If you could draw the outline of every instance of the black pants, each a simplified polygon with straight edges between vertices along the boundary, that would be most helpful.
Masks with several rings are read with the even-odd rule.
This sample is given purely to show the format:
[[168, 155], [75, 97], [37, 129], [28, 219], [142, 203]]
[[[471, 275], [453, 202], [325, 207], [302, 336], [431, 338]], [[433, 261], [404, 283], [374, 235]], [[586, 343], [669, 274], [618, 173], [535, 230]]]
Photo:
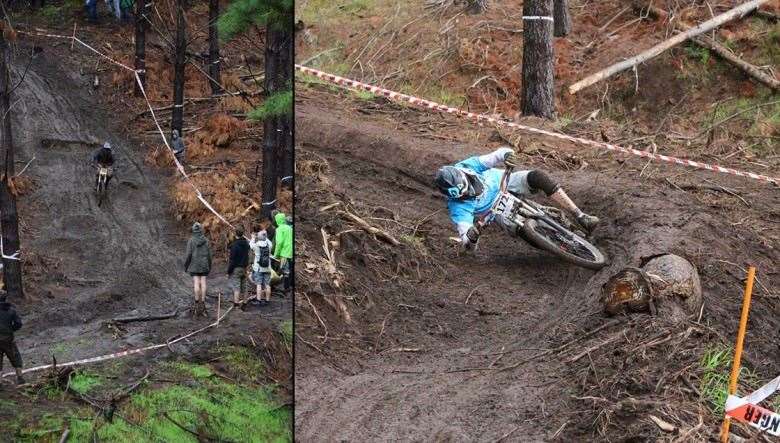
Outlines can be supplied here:
[[8, 358], [11, 363], [12, 367], [17, 368], [22, 368], [23, 363], [21, 355], [13, 339], [2, 338], [0, 341], [0, 371], [2, 371], [3, 365], [3, 357], [4, 355]]

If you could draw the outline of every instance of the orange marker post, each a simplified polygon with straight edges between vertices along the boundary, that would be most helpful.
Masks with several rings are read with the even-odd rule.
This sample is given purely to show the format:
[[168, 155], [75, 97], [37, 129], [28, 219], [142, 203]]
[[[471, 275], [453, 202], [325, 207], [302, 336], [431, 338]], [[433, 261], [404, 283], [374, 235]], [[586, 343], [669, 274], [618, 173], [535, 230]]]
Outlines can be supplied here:
[[[735, 395], [740, 368], [741, 357], [746, 329], [755, 274], [756, 268], [750, 265], [748, 272], [745, 291], [743, 299], [742, 309], [739, 326], [734, 357], [728, 390], [728, 395]], [[721, 430], [721, 443], [728, 443], [730, 424], [730, 417], [725, 416]]]

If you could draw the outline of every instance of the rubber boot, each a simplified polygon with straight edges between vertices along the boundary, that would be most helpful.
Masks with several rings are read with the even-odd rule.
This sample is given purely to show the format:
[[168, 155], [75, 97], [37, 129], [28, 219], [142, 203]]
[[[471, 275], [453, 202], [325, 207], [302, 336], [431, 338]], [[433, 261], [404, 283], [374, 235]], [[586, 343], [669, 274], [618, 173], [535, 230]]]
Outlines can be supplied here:
[[22, 385], [26, 383], [25, 379], [21, 376], [17, 376], [17, 385]]

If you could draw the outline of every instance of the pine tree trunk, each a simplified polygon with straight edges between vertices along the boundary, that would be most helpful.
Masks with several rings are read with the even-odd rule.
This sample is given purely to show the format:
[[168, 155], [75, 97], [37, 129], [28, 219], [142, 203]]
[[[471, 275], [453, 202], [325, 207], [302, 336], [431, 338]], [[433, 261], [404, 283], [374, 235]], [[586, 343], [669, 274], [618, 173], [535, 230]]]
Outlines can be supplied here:
[[541, 19], [534, 19], [534, 17], [551, 17], [553, 12], [552, 0], [525, 0], [523, 7], [523, 16], [532, 18], [524, 20], [523, 27], [524, 41], [523, 52], [522, 75], [521, 107], [523, 115], [533, 115], [548, 118], [554, 117], [554, 58], [552, 42], [553, 38], [553, 24], [551, 20]]
[[[0, 182], [0, 221], [2, 228], [3, 251], [5, 255], [11, 255], [19, 251], [20, 245], [16, 199], [9, 186], [9, 178], [15, 174], [13, 141], [11, 124], [10, 99], [10, 79], [8, 61], [9, 48], [4, 38], [0, 32], [0, 110], [4, 119], [0, 127], [0, 141], [3, 153], [4, 167], [2, 178]], [[11, 298], [24, 298], [22, 280], [22, 261], [2, 258], [5, 289]]]
[[219, 0], [209, 0], [209, 70], [208, 68], [212, 93], [215, 94], [222, 92], [220, 73], [220, 65], [219, 42], [217, 21], [219, 17]]
[[[283, 139], [282, 126], [278, 117], [272, 117], [264, 119], [264, 138], [262, 158], [262, 178], [261, 182], [262, 200], [262, 210], [261, 217], [270, 218], [271, 211], [276, 208], [277, 182], [279, 178], [278, 161]], [[265, 73], [264, 88], [268, 97], [280, 90], [280, 61], [284, 36], [282, 31], [276, 28], [273, 24], [269, 23], [266, 27], [265, 58]]]
[[185, 79], [186, 45], [185, 25], [183, 7], [184, 7], [183, 0], [177, 0], [177, 17], [175, 46], [174, 63], [174, 106], [172, 114], [171, 130], [177, 129], [182, 134], [183, 120], [183, 107]]
[[[149, 6], [148, 0], [136, 0], [137, 4], [135, 30], [135, 69], [139, 70], [138, 74], [144, 89], [146, 86], [145, 53], [145, 47], [147, 23], [146, 23]], [[140, 87], [136, 81], [135, 86], [135, 96], [139, 97], [143, 95]]]
[[[280, 147], [280, 161], [279, 166], [281, 170], [280, 174], [280, 178], [284, 179], [281, 184], [291, 190], [293, 186], [294, 168], [294, 144], [293, 135], [294, 115], [291, 109], [290, 113], [280, 116]], [[289, 23], [285, 23], [283, 28], [280, 32], [284, 35], [281, 44], [281, 48], [279, 64], [279, 76], [280, 90], [291, 90], [293, 81], [293, 66], [294, 36], [293, 17], [291, 14], [289, 18]]]
[[570, 34], [572, 23], [569, 7], [569, 0], [554, 0], [554, 37], [561, 37]]

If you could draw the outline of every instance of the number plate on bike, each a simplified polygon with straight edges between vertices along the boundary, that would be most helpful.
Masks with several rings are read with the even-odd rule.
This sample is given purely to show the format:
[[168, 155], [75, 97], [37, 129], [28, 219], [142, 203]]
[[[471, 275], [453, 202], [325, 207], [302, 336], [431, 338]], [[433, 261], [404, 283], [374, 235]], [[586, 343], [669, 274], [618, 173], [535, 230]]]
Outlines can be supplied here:
[[501, 215], [507, 218], [511, 218], [514, 212], [516, 199], [512, 195], [508, 194], [502, 194], [498, 201], [496, 203], [493, 209], [493, 212], [499, 215]]

